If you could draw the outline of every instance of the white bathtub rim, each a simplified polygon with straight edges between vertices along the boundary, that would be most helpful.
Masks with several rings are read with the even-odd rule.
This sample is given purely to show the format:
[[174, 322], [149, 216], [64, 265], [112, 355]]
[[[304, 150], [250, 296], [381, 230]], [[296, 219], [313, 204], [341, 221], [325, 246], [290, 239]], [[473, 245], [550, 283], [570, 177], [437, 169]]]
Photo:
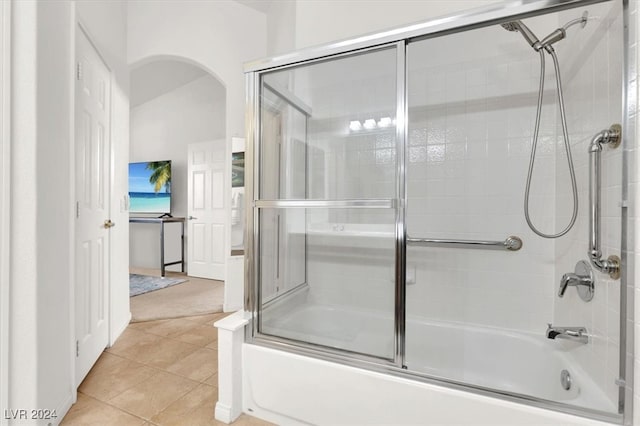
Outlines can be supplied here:
[[[502, 409], [507, 409], [509, 414], [519, 413], [528, 421], [515, 423], [510, 418], [500, 419], [484, 424], [501, 425], [515, 425], [519, 424], [536, 425], [551, 425], [555, 424], [572, 425], [602, 425], [621, 424], [622, 416], [586, 409], [579, 409], [528, 398], [521, 398], [494, 392], [484, 392], [469, 386], [458, 386], [454, 384], [432, 380], [426, 381], [418, 380], [414, 377], [406, 377], [344, 364], [331, 360], [327, 360], [275, 348], [260, 344], [244, 343], [243, 348], [243, 410], [248, 414], [281, 424], [301, 425], [314, 423], [305, 420], [288, 416], [258, 405], [252, 395], [250, 359], [255, 356], [280, 357], [286, 366], [294, 362], [309, 363], [305, 371], [309, 371], [318, 366], [325, 368], [334, 368], [342, 375], [354, 375], [379, 380], [382, 386], [385, 382], [405, 385], [423, 392], [435, 392], [435, 394], [460, 398], [461, 402], [468, 401], [494, 407], [498, 416]], [[462, 423], [455, 417], [461, 413], [452, 413], [450, 425], [466, 424], [470, 425], [475, 423]], [[460, 411], [464, 411], [464, 407], [457, 407]], [[322, 407], [322, 403], [318, 401], [317, 406]], [[359, 424], [371, 423], [366, 421]]]

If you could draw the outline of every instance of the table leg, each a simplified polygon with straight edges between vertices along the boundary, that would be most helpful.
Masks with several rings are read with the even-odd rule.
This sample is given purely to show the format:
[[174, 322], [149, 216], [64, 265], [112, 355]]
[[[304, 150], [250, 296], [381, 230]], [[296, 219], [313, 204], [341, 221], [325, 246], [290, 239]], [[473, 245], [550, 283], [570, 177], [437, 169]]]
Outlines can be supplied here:
[[164, 222], [165, 221], [161, 222], [160, 241], [160, 255], [161, 273], [161, 277], [165, 277], [165, 266], [164, 245]]
[[185, 256], [184, 235], [185, 223], [183, 220], [181, 223], [181, 266], [182, 266], [181, 270], [184, 274], [185, 270]]

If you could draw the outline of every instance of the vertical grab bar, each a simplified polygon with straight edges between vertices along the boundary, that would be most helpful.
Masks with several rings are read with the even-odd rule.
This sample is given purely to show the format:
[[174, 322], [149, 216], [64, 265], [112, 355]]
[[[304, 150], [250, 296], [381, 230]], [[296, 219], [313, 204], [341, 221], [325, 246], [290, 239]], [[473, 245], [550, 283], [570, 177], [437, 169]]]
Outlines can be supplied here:
[[610, 256], [606, 259], [602, 259], [602, 254], [600, 246], [601, 216], [601, 154], [604, 144], [608, 144], [612, 148], [618, 147], [621, 141], [621, 125], [615, 124], [595, 135], [590, 144], [588, 150], [590, 158], [589, 169], [589, 198], [590, 202], [589, 223], [590, 234], [589, 239], [589, 257], [593, 266], [600, 271], [608, 274], [613, 279], [618, 279], [620, 276], [620, 261], [619, 257], [614, 255]]

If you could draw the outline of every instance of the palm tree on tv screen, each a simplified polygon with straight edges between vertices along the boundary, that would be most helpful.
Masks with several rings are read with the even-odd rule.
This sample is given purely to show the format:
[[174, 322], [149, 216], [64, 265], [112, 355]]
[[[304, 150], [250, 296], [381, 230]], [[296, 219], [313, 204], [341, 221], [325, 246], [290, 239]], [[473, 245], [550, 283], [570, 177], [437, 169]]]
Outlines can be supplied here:
[[154, 184], [154, 189], [157, 194], [164, 185], [166, 193], [170, 192], [171, 176], [171, 161], [159, 161], [157, 162], [151, 162], [147, 163], [146, 169], [153, 171], [149, 179], [150, 183]]

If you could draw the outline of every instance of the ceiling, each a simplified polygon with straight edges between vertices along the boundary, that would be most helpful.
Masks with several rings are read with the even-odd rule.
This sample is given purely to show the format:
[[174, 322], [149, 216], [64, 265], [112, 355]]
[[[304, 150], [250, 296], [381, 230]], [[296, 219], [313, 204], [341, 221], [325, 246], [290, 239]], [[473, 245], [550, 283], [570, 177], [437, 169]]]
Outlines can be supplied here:
[[[274, 0], [235, 0], [239, 3], [258, 11], [263, 13], [267, 13], [270, 8], [272, 3], [274, 3]], [[294, 1], [290, 0], [288, 1]]]
[[151, 62], [136, 68], [131, 71], [130, 90], [130, 104], [132, 108], [145, 103], [157, 97], [172, 91], [182, 86], [208, 74], [202, 69], [187, 63], [181, 62], [174, 60], [160, 60]]

